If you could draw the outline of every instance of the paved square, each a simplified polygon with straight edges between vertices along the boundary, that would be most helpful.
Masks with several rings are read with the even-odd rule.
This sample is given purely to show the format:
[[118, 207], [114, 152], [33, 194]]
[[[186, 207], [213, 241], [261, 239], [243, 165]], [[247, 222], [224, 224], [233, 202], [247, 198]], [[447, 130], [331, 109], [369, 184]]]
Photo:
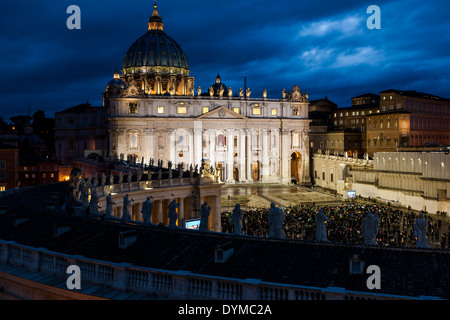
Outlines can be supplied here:
[[295, 206], [301, 204], [313, 205], [314, 204], [341, 204], [343, 201], [342, 197], [297, 186], [293, 186], [270, 184], [255, 184], [251, 185], [241, 185], [231, 186], [227, 185], [222, 187], [222, 210], [228, 210], [233, 208], [238, 202], [243, 210], [254, 208], [269, 208], [271, 202], [281, 207]]

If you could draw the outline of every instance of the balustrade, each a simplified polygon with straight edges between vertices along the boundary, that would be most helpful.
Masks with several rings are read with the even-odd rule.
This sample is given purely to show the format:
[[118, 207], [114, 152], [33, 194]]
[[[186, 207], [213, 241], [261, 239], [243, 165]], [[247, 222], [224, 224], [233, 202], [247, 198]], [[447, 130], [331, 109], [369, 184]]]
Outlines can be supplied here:
[[[258, 280], [254, 281], [221, 278], [184, 272], [162, 270], [119, 264], [111, 262], [88, 259], [80, 256], [71, 256], [38, 248], [34, 249], [29, 247], [20, 245], [14, 242], [0, 240], [0, 263], [18, 265], [36, 272], [44, 272], [48, 274], [53, 274], [57, 277], [67, 277], [67, 266], [74, 264], [80, 267], [81, 273], [81, 285], [85, 281], [130, 291], [146, 292], [168, 298], [176, 292], [176, 297], [187, 299], [258, 300], [292, 300], [361, 299], [392, 299], [392, 297], [372, 295], [367, 293], [350, 292], [342, 288], [324, 289], [312, 288], [283, 284], [268, 284]], [[185, 284], [180, 291], [179, 286], [180, 282], [173, 280], [176, 278]], [[399, 299], [415, 299], [412, 297], [395, 297]], [[125, 276], [118, 276], [121, 272], [125, 272]]]

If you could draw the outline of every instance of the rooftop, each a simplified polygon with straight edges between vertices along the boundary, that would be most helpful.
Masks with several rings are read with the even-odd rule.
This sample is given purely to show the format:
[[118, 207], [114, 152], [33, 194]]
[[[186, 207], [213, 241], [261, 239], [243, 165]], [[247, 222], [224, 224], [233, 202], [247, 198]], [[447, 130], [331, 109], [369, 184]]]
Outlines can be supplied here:
[[[45, 248], [52, 251], [112, 262], [128, 262], [138, 266], [176, 271], [181, 270], [207, 275], [240, 279], [252, 278], [268, 282], [319, 287], [340, 287], [349, 290], [375, 293], [366, 287], [367, 275], [349, 275], [349, 260], [356, 254], [367, 265], [378, 265], [381, 270], [381, 289], [377, 290], [376, 294], [398, 295], [416, 297], [421, 295], [438, 297], [446, 299], [450, 299], [450, 276], [448, 269], [450, 262], [450, 250], [431, 249], [372, 247], [334, 243], [321, 244], [296, 240], [282, 240], [181, 229], [171, 230], [165, 227], [152, 226], [124, 225], [110, 222], [71, 216], [44, 207], [52, 202], [49, 193], [57, 191], [59, 196], [57, 202], [62, 203], [67, 187], [65, 182], [23, 190], [16, 194], [0, 199], [0, 205], [8, 205], [8, 211], [0, 216], [0, 238], [28, 246]], [[235, 253], [224, 263], [214, 263], [215, 248], [230, 241]], [[119, 233], [128, 230], [136, 230], [138, 241], [126, 249], [118, 249], [117, 242]], [[72, 229], [56, 238], [53, 235], [53, 224], [70, 221]], [[14, 227], [14, 215], [30, 214], [30, 220]]]

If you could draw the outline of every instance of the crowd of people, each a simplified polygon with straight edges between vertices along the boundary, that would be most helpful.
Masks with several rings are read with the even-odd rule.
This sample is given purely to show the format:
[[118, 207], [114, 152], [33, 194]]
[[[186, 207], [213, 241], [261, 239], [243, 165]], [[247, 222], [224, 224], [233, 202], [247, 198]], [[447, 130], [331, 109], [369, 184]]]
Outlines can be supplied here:
[[[336, 206], [310, 206], [302, 205], [281, 208], [284, 213], [283, 230], [285, 238], [309, 241], [315, 241], [315, 235], [316, 225], [315, 218], [319, 209], [322, 209], [327, 218], [325, 222], [328, 240], [333, 242], [359, 244], [364, 242], [362, 235], [362, 225], [366, 215], [370, 210], [379, 217], [379, 227], [376, 240], [378, 245], [389, 246], [416, 246], [416, 237], [414, 233], [414, 224], [419, 215], [409, 210], [404, 210], [392, 207], [375, 204], [367, 205], [353, 203]], [[252, 209], [243, 210], [241, 232], [245, 235], [267, 237], [269, 233], [268, 213], [270, 209]], [[427, 238], [430, 243], [440, 243], [440, 247], [445, 247], [447, 241], [448, 224], [438, 217], [424, 213], [424, 217], [428, 223]], [[222, 232], [233, 233], [232, 211], [223, 211], [222, 216]]]

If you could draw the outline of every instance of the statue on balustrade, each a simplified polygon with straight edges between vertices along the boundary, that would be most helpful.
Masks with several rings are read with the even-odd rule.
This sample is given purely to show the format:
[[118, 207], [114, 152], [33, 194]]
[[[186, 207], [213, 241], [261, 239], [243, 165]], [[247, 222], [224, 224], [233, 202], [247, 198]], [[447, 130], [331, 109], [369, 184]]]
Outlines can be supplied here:
[[207, 205], [207, 204], [206, 200], [201, 206], [200, 211], [201, 220], [200, 221], [199, 231], [209, 231], [209, 216], [211, 211], [211, 207]]
[[98, 185], [98, 174], [96, 173], [93, 179], [93, 185], [92, 183], [93, 187], [97, 187]]
[[106, 175], [103, 171], [102, 173], [101, 180], [101, 186], [105, 186], [106, 182]]
[[137, 174], [137, 182], [140, 182], [142, 179], [142, 170], [139, 170]]
[[110, 172], [109, 180], [109, 184], [112, 185], [114, 184], [114, 177], [113, 172]]
[[79, 213], [79, 215], [81, 215], [86, 213], [90, 203], [90, 195], [91, 191], [87, 184], [83, 179], [82, 181], [81, 189], [82, 199], [82, 203], [81, 210]]
[[119, 176], [118, 184], [122, 184], [123, 180], [123, 173], [124, 172], [120, 171]]
[[131, 183], [132, 177], [132, 173], [130, 169], [128, 172], [127, 178], [127, 182], [130, 183]]
[[93, 217], [100, 216], [100, 214], [98, 210], [99, 208], [99, 198], [97, 194], [95, 186], [90, 189], [91, 193], [90, 201], [89, 205], [90, 207], [90, 217]]
[[174, 198], [169, 204], [168, 207], [169, 228], [175, 228], [177, 225], [178, 215], [176, 210], [179, 206], [179, 205]]
[[75, 213], [75, 208], [80, 208], [82, 205], [82, 196], [81, 187], [82, 183], [81, 178], [81, 170], [78, 168], [73, 168], [70, 174], [68, 191], [67, 192], [65, 201], [61, 208], [64, 211], [69, 214]]
[[106, 197], [106, 203], [105, 218], [110, 218], [112, 216], [113, 210], [113, 205], [117, 204], [112, 200], [111, 193], [109, 193]]
[[319, 209], [316, 215], [315, 221], [316, 223], [316, 242], [330, 242], [327, 238], [327, 230], [325, 225], [325, 221], [329, 221], [326, 215], [324, 214], [322, 209]]
[[283, 239], [284, 237], [283, 227], [284, 215], [283, 210], [279, 208], [273, 203], [271, 203], [271, 207], [269, 211], [268, 217], [269, 229], [269, 236], [270, 238], [274, 238]]
[[233, 234], [237, 235], [241, 235], [242, 233], [242, 220], [243, 212], [240, 208], [240, 204], [236, 204], [234, 210], [233, 208], [232, 216], [233, 230]]
[[129, 195], [127, 193], [123, 199], [123, 210], [122, 219], [122, 223], [127, 223], [130, 219], [131, 221], [131, 213], [130, 215], [131, 209], [131, 202], [135, 200], [131, 199], [129, 199]]
[[422, 212], [421, 214], [420, 212], [418, 220], [417, 218], [414, 225], [414, 236], [417, 237], [416, 243], [416, 247], [419, 248], [429, 248], [427, 237], [426, 238], [428, 223], [426, 219], [424, 219]]
[[150, 196], [146, 198], [147, 199], [143, 202], [142, 209], [143, 219], [144, 225], [149, 225], [152, 216], [153, 204], [151, 200], [150, 201]]
[[86, 181], [86, 184], [89, 188], [91, 185], [91, 174], [89, 174], [85, 181]]
[[159, 169], [158, 174], [157, 180], [158, 178], [158, 180], [162, 180], [162, 169]]
[[378, 235], [379, 221], [379, 217], [376, 215], [371, 211], [369, 211], [366, 216], [362, 226], [362, 233], [364, 241], [364, 245], [372, 245], [376, 246], [377, 244], [376, 239], [377, 233]]

